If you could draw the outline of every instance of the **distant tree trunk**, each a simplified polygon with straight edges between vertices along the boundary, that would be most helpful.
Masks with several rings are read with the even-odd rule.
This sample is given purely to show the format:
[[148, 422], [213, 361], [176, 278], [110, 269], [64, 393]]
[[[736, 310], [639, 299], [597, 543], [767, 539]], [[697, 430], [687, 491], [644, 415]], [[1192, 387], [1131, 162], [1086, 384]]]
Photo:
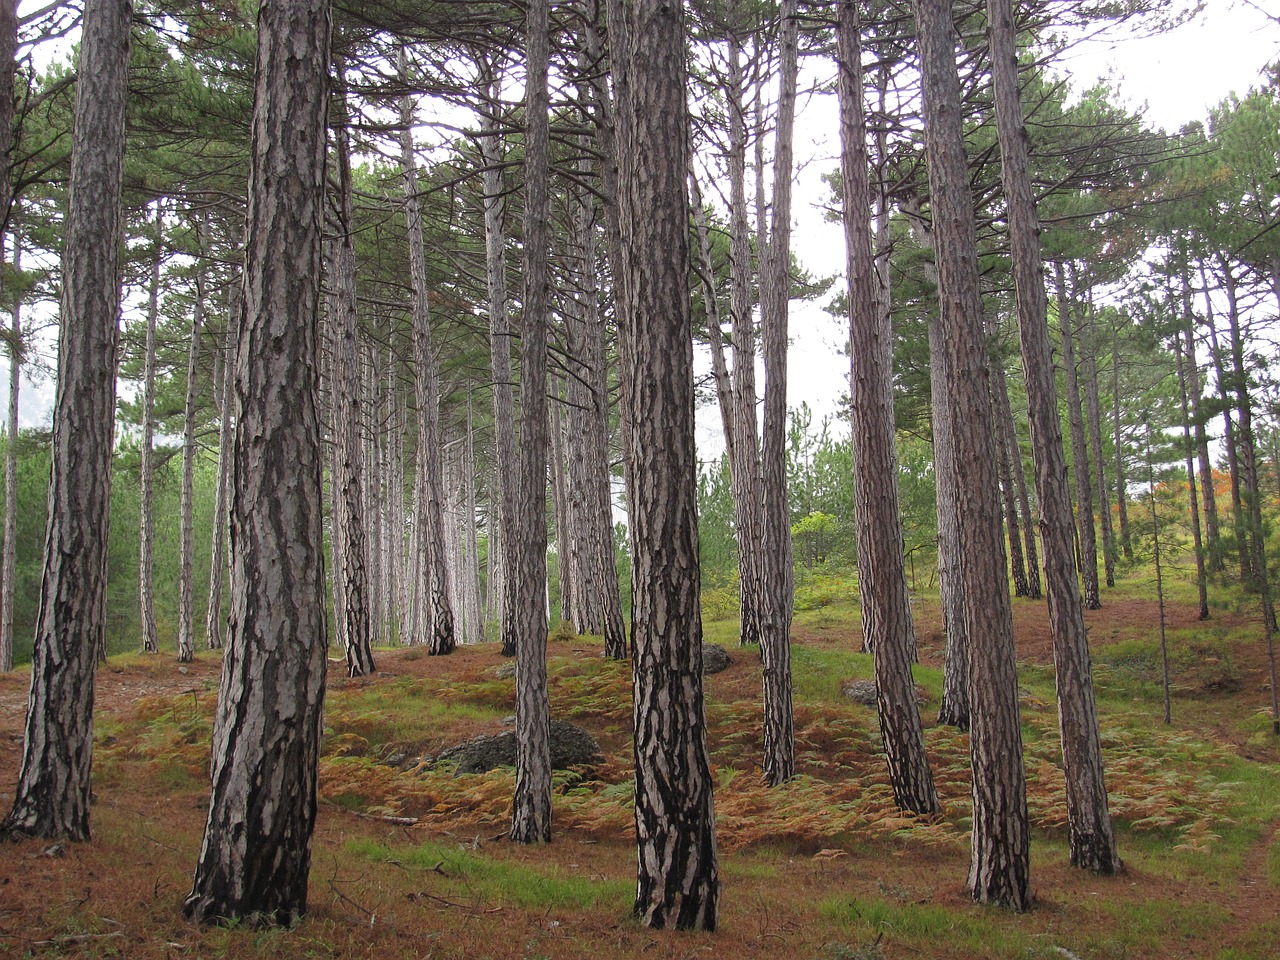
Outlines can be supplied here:
[[794, 574], [786, 471], [787, 395], [787, 355], [789, 318], [794, 119], [797, 92], [799, 15], [796, 0], [782, 0], [779, 13], [780, 81], [773, 166], [774, 180], [768, 254], [761, 272], [762, 349], [766, 378], [761, 459], [763, 537], [761, 647], [764, 682], [764, 734], [763, 779], [775, 786], [791, 778], [795, 772], [790, 635], [794, 598]]
[[198, 376], [201, 342], [204, 330], [205, 300], [204, 269], [198, 265], [195, 276], [195, 299], [188, 359], [184, 404], [181, 494], [178, 641], [178, 660], [182, 663], [192, 662], [195, 653], [193, 577], [195, 547], [194, 538], [194, 465], [197, 452], [195, 434], [198, 393]]
[[623, 70], [618, 109], [619, 209], [624, 270], [619, 315], [620, 350], [633, 495], [630, 502], [634, 596], [634, 703], [636, 782], [635, 817], [639, 867], [634, 913], [645, 927], [714, 930], [719, 890], [703, 695], [696, 504], [696, 478], [689, 287], [689, 213], [684, 181], [689, 162], [683, 5], [641, 0], [624, 7], [620, 0], [610, 0], [609, 9], [615, 64]]
[[864, 631], [873, 649], [879, 720], [895, 801], [901, 809], [925, 815], [940, 808], [926, 754], [922, 725], [911, 672], [911, 652], [915, 644], [907, 583], [897, 479], [898, 471], [892, 383], [892, 333], [890, 317], [876, 289], [875, 261], [871, 245], [871, 210], [859, 13], [855, 0], [842, 0], [838, 9], [838, 90], [840, 106], [841, 169], [850, 327], [852, 442], [857, 534], [858, 573]]
[[153, 526], [153, 503], [155, 404], [156, 329], [158, 323], [161, 263], [163, 258], [163, 207], [157, 200], [154, 223], [154, 247], [151, 259], [145, 334], [144, 381], [142, 404], [142, 437], [140, 455], [139, 600], [143, 650], [150, 653], [159, 652], [155, 610], [153, 560], [154, 541]]
[[[938, 722], [965, 730], [969, 728], [970, 710], [968, 664], [968, 640], [964, 609], [964, 589], [961, 571], [958, 511], [960, 496], [955, 474], [950, 401], [947, 394], [945, 335], [940, 318], [932, 318], [928, 328], [933, 445], [938, 533], [938, 579], [946, 643], [943, 686]], [[933, 249], [932, 230], [924, 216], [918, 197], [903, 203], [903, 210], [922, 245]], [[937, 287], [937, 271], [932, 263], [924, 266], [925, 276]]]
[[[1003, 186], [1008, 212], [1017, 305], [1041, 522], [1066, 789], [1069, 845], [1072, 865], [1108, 875], [1120, 870], [1109, 811], [1083, 607], [1071, 561], [1071, 515], [1048, 323], [1038, 215], [1035, 207], [1017, 71], [1013, 0], [989, 0], [987, 5]], [[1090, 483], [1083, 459], [1075, 461], [1085, 481], [1082, 492]], [[1064, 344], [1069, 338], [1065, 309], [1062, 316]], [[1078, 397], [1072, 398], [1073, 418], [1078, 416]], [[1071, 362], [1067, 358], [1068, 380], [1071, 384]]]
[[356, 265], [353, 226], [354, 219], [344, 61], [339, 57], [334, 64], [335, 83], [333, 128], [334, 162], [337, 185], [335, 234], [329, 241], [330, 256], [328, 305], [331, 460], [330, 482], [334, 609], [337, 645], [344, 651], [348, 677], [369, 676], [376, 669], [372, 651], [368, 537], [364, 520], [365, 466], [361, 429], [363, 420], [360, 373], [359, 322], [357, 314]]
[[993, 358], [991, 365], [993, 395], [992, 399], [995, 422], [996, 440], [999, 456], [998, 468], [1004, 504], [1005, 524], [1011, 559], [1011, 571], [1017, 596], [1030, 596], [1030, 584], [1027, 574], [1019, 521], [1017, 494], [1013, 474], [1013, 461], [1019, 458], [1016, 431], [1003, 361]]
[[1090, 293], [1089, 302], [1084, 306], [1080, 335], [1080, 351], [1084, 375], [1085, 396], [1088, 424], [1088, 438], [1092, 464], [1095, 469], [1094, 476], [1102, 537], [1105, 584], [1114, 589], [1117, 553], [1104, 465], [1101, 429], [1101, 407], [1097, 358], [1097, 340], [1095, 308]]
[[413, 640], [425, 644], [429, 655], [448, 655], [456, 646], [452, 601], [449, 595], [443, 531], [442, 450], [439, 423], [440, 388], [433, 341], [422, 222], [418, 198], [417, 176], [412, 134], [412, 108], [407, 98], [401, 101], [401, 161], [403, 170], [413, 309], [412, 351], [414, 367], [414, 390], [417, 409], [417, 434], [413, 539], [415, 579], [411, 588], [415, 595]]
[[482, 117], [479, 150], [483, 165], [482, 180], [485, 232], [486, 272], [489, 301], [489, 328], [495, 431], [494, 451], [495, 515], [490, 522], [498, 533], [490, 532], [490, 551], [500, 572], [492, 581], [501, 589], [492, 588], [499, 617], [502, 653], [505, 657], [516, 654], [516, 615], [509, 574], [511, 537], [514, 525], [518, 484], [514, 394], [511, 356], [513, 335], [508, 317], [508, 293], [505, 253], [506, 238], [505, 223], [506, 199], [502, 173], [503, 151], [498, 118], [492, 103], [497, 94], [497, 79], [490, 78], [490, 103]]
[[566, 440], [572, 482], [577, 504], [575, 515], [579, 545], [577, 627], [582, 631], [603, 636], [606, 657], [625, 660], [628, 648], [618, 583], [613, 537], [612, 503], [608, 454], [608, 375], [606, 358], [604, 320], [600, 311], [596, 269], [597, 253], [593, 195], [579, 189], [575, 191], [572, 228], [577, 259], [582, 266], [575, 306], [566, 317], [568, 340], [567, 417], [570, 428]]
[[1174, 337], [1174, 346], [1181, 405], [1192, 531], [1196, 565], [1196, 577], [1199, 605], [1199, 620], [1209, 619], [1205, 555], [1201, 527], [1198, 488], [1195, 472], [1193, 435], [1190, 420], [1190, 410], [1188, 394], [1187, 360], [1182, 349], [1181, 332], [1176, 330]]
[[[19, 403], [22, 357], [21, 299], [15, 299], [11, 310], [7, 434], [5, 461], [5, 503], [3, 552], [0, 556], [0, 671], [8, 672], [13, 669], [14, 632], [13, 610], [15, 597], [17, 518], [17, 452]], [[21, 269], [21, 247], [15, 235], [13, 261], [15, 272]], [[7, 0], [0, 0], [0, 10], [12, 5]]]
[[[720, 309], [710, 235], [703, 198], [695, 169], [691, 167], [689, 175], [689, 185], [695, 233], [697, 237], [697, 273], [702, 284], [707, 316], [708, 345], [712, 363], [712, 374], [720, 413], [726, 457], [730, 465], [730, 479], [732, 488], [732, 468], [735, 458], [734, 429], [736, 412], [731, 373], [725, 358], [722, 315]], [[738, 500], [735, 494], [735, 508]]]
[[[1232, 415], [1232, 405], [1229, 393], [1229, 375], [1226, 370], [1215, 322], [1214, 308], [1207, 280], [1202, 273], [1205, 291], [1206, 323], [1209, 335], [1210, 356], [1213, 364], [1223, 419], [1223, 442], [1227, 463], [1232, 504], [1233, 526], [1238, 553], [1240, 578], [1242, 583], [1249, 583], [1250, 565], [1247, 546], [1247, 530], [1244, 510], [1242, 504], [1237, 432], [1236, 423]], [[1224, 556], [1222, 569], [1226, 569]]]
[[1098, 576], [1091, 475], [1083, 422], [1075, 356], [1071, 300], [1063, 265], [1060, 261], [1055, 266], [1059, 323], [1062, 342], [1063, 365], [1067, 396], [1067, 411], [1071, 439], [1072, 473], [1075, 483], [1078, 529], [1080, 552], [1078, 560], [1084, 583], [1084, 604], [1087, 609], [1099, 609], [1101, 605]]
[[121, 188], [125, 140], [124, 119], [133, 7], [130, 1], [85, 0], [78, 72], [94, 82], [77, 84], [69, 198], [63, 249], [57, 392], [55, 403], [44, 562], [22, 760], [13, 805], [0, 833], [88, 840], [94, 675], [98, 653], [104, 648], [106, 576], [117, 360], [122, 238]]
[[550, 842], [552, 825], [548, 687], [546, 667], [547, 615], [543, 593], [547, 580], [547, 533], [545, 519], [548, 451], [547, 342], [549, 318], [550, 196], [549, 111], [550, 0], [529, 0], [526, 19], [527, 34], [525, 122], [524, 307], [521, 335], [520, 506], [509, 543], [514, 560], [511, 584], [516, 614], [516, 784], [510, 833], [511, 840], [523, 843]]
[[1202, 388], [1195, 344], [1195, 317], [1192, 308], [1189, 263], [1183, 256], [1184, 269], [1182, 279], [1182, 324], [1181, 333], [1186, 361], [1185, 369], [1195, 441], [1195, 448], [1199, 471], [1200, 487], [1204, 502], [1207, 568], [1211, 572], [1221, 572], [1225, 566], [1213, 474], [1209, 453], [1206, 425], [1208, 417], [1202, 410]]
[[382, 422], [381, 379], [378, 368], [376, 348], [367, 344], [361, 351], [361, 374], [360, 378], [363, 449], [365, 469], [364, 498], [362, 512], [367, 533], [370, 593], [371, 643], [383, 647], [390, 643], [385, 560], [385, 516], [387, 501], [385, 483], [383, 444], [388, 426]]
[[13, 199], [11, 170], [13, 161], [12, 152], [14, 142], [16, 53], [18, 49], [19, 32], [18, 0], [0, 0], [0, 236], [9, 231], [11, 222]]
[[1023, 911], [1030, 905], [1028, 825], [1012, 621], [996, 475], [987, 356], [978, 283], [976, 231], [962, 128], [960, 84], [955, 59], [956, 39], [950, 3], [945, 0], [914, 0], [922, 76], [924, 127], [946, 362], [946, 383], [953, 428], [953, 460], [960, 499], [958, 513], [969, 654], [973, 796], [972, 859], [967, 887], [975, 899]]
[[1113, 444], [1115, 455], [1115, 484], [1121, 547], [1123, 555], [1127, 561], [1132, 561], [1134, 557], [1127, 510], [1128, 494], [1128, 484], [1125, 465], [1125, 447], [1122, 427], [1119, 366], [1119, 349], [1113, 346], [1112, 355], [1112, 383], [1113, 403], [1112, 407], [1113, 427]]
[[242, 282], [236, 282], [231, 285], [227, 315], [227, 326], [221, 367], [222, 377], [219, 406], [220, 424], [210, 572], [209, 601], [206, 617], [206, 643], [209, 650], [223, 647], [223, 632], [226, 622], [222, 612], [223, 577], [227, 569], [227, 548], [229, 498], [228, 489], [231, 482], [232, 452], [236, 430], [234, 399], [236, 355], [243, 318]]
[[388, 501], [389, 521], [387, 525], [387, 566], [389, 571], [391, 616], [395, 619], [398, 639], [401, 644], [411, 643], [413, 635], [409, 598], [411, 587], [406, 572], [406, 549], [405, 520], [409, 514], [406, 509], [404, 475], [404, 438], [406, 430], [406, 404], [399, 391], [392, 337], [387, 345], [387, 374], [388, 418], [390, 426], [387, 448]]
[[231, 630], [214, 726], [211, 802], [193, 887], [183, 906], [186, 917], [197, 921], [292, 924], [305, 912], [325, 683], [327, 630], [323, 544], [323, 454], [317, 402], [322, 223], [325, 194], [325, 134], [331, 22], [326, 0], [283, 0], [260, 7], [245, 248], [245, 315], [235, 367], [237, 420], [232, 518], [233, 570]]

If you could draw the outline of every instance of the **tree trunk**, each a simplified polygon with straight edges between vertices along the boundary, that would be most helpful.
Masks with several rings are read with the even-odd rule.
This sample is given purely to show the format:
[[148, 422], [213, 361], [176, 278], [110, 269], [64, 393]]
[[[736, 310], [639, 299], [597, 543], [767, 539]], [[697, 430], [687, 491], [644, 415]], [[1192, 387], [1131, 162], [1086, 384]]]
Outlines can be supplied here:
[[193, 577], [195, 547], [194, 536], [194, 466], [197, 453], [195, 434], [198, 397], [198, 376], [201, 342], [204, 333], [205, 295], [203, 266], [198, 266], [195, 275], [195, 300], [189, 349], [184, 403], [181, 494], [178, 641], [178, 660], [182, 663], [192, 662], [195, 653]]
[[[1121, 547], [1123, 555], [1127, 561], [1132, 561], [1134, 557], [1127, 508], [1128, 496], [1124, 449], [1124, 440], [1122, 428], [1119, 367], [1119, 352], [1118, 345], [1112, 349], [1112, 386], [1113, 444], [1115, 455], [1115, 484]], [[1118, 330], [1113, 330], [1113, 336], [1118, 334]]]
[[873, 651], [879, 720], [895, 801], [901, 809], [927, 815], [940, 809], [925, 749], [923, 730], [911, 672], [911, 653], [915, 642], [907, 584], [897, 479], [898, 471], [892, 385], [892, 333], [890, 317], [876, 289], [875, 261], [870, 241], [872, 228], [859, 15], [855, 0], [842, 0], [838, 9], [838, 90], [840, 105], [841, 165], [850, 328], [852, 441], [858, 566], [863, 628]]
[[[1232, 507], [1233, 526], [1238, 553], [1240, 581], [1248, 584], [1250, 572], [1245, 514], [1242, 504], [1236, 424], [1232, 416], [1232, 405], [1229, 393], [1229, 376], [1225, 368], [1222, 350], [1219, 343], [1211, 295], [1206, 277], [1203, 283], [1206, 309], [1206, 323], [1209, 335], [1210, 354], [1214, 368], [1223, 421], [1223, 443], [1227, 461]], [[1225, 557], [1221, 569], [1225, 569]]]
[[1195, 345], [1195, 319], [1191, 303], [1191, 292], [1188, 260], [1184, 254], [1182, 284], [1182, 326], [1181, 333], [1186, 361], [1185, 371], [1192, 418], [1201, 490], [1204, 502], [1207, 568], [1212, 572], [1221, 572], [1225, 565], [1213, 473], [1209, 452], [1206, 424], [1208, 417], [1202, 410], [1202, 389]]
[[1092, 465], [1095, 469], [1094, 475], [1102, 540], [1105, 584], [1114, 589], [1117, 553], [1104, 465], [1101, 429], [1101, 410], [1097, 358], [1096, 316], [1091, 292], [1088, 303], [1084, 306], [1079, 345], [1084, 376], [1085, 400], [1088, 422], [1088, 439]]
[[365, 466], [362, 436], [362, 409], [353, 204], [344, 63], [340, 57], [334, 64], [335, 83], [333, 128], [334, 162], [338, 187], [334, 235], [329, 241], [330, 258], [328, 306], [331, 461], [330, 481], [334, 611], [337, 643], [345, 654], [348, 677], [367, 676], [376, 669], [372, 651], [369, 566], [369, 544], [364, 520]]
[[76, 840], [88, 840], [94, 679], [97, 657], [105, 642], [105, 601], [120, 294], [119, 254], [122, 250], [121, 186], [125, 141], [124, 118], [133, 7], [130, 1], [85, 0], [78, 74], [94, 80], [77, 86], [68, 215], [65, 224], [57, 381], [43, 572], [21, 767], [13, 806], [0, 832]]
[[798, 12], [796, 0], [781, 0], [779, 33], [780, 61], [771, 227], [767, 258], [761, 272], [762, 349], [766, 379], [761, 460], [763, 537], [761, 641], [764, 688], [764, 734], [763, 779], [775, 786], [791, 778], [795, 773], [790, 636], [794, 597], [794, 576], [786, 470], [787, 398], [787, 357], [789, 312], [794, 120], [798, 70]]
[[575, 552], [580, 561], [576, 568], [578, 603], [576, 626], [582, 631], [604, 636], [605, 656], [624, 660], [629, 653], [618, 584], [613, 535], [612, 502], [608, 454], [608, 377], [605, 344], [605, 322], [600, 310], [596, 269], [597, 255], [594, 201], [590, 192], [575, 189], [572, 227], [577, 260], [581, 265], [575, 308], [567, 312], [568, 349], [567, 416], [570, 428], [566, 438], [572, 490], [575, 500], [575, 531], [579, 544]]
[[212, 793], [203, 844], [184, 914], [196, 921], [292, 924], [305, 912], [325, 682], [327, 633], [323, 540], [323, 456], [317, 400], [322, 225], [325, 194], [325, 134], [331, 22], [326, 0], [283, 0], [260, 9], [245, 247], [245, 315], [235, 366], [237, 422], [232, 530], [233, 579], [230, 642], [224, 665], [212, 747]]
[[[8, 672], [13, 669], [14, 635], [14, 609], [16, 575], [17, 501], [17, 452], [19, 403], [22, 357], [21, 299], [15, 299], [11, 310], [7, 430], [7, 439], [5, 457], [5, 502], [3, 551], [0, 555], [0, 671]], [[21, 247], [15, 234], [13, 263], [15, 273], [21, 269]], [[8, 0], [0, 0], [0, 10], [8, 9]]]
[[725, 93], [731, 105], [729, 112], [729, 146], [727, 159], [730, 191], [730, 311], [733, 348], [734, 440], [731, 468], [738, 550], [740, 608], [740, 644], [759, 644], [761, 640], [763, 531], [759, 427], [757, 417], [755, 299], [752, 293], [753, 262], [746, 196], [746, 157], [745, 94], [741, 62], [741, 44], [732, 32], [729, 39], [729, 87]]
[[630, 501], [634, 596], [634, 705], [636, 781], [635, 818], [639, 866], [634, 913], [645, 927], [713, 930], [716, 924], [719, 888], [703, 698], [696, 503], [696, 462], [689, 289], [689, 212], [684, 181], [689, 164], [683, 7], [655, 0], [638, 0], [624, 9], [621, 0], [609, 0], [611, 40], [624, 33], [627, 40], [612, 46], [626, 81], [619, 88], [618, 125], [619, 182], [618, 207], [623, 257], [619, 333], [632, 494]]
[[157, 200], [154, 224], [154, 248], [151, 261], [145, 334], [144, 381], [142, 404], [142, 436], [140, 456], [139, 597], [143, 651], [151, 653], [159, 652], [155, 610], [153, 560], [153, 504], [155, 401], [156, 332], [159, 310], [160, 273], [163, 254], [163, 207]]
[[955, 58], [956, 41], [951, 6], [946, 0], [914, 0], [921, 65], [926, 147], [944, 341], [945, 379], [953, 427], [953, 462], [960, 499], [958, 510], [961, 572], [965, 594], [965, 619], [969, 642], [973, 784], [972, 858], [968, 886], [974, 899], [1024, 911], [1029, 905], [1029, 839], [1011, 612], [995, 464], [987, 356], [978, 283], [976, 233], [962, 125], [960, 87]]
[[514, 562], [510, 587], [514, 594], [516, 649], [516, 782], [510, 838], [525, 844], [551, 841], [551, 781], [548, 692], [546, 667], [547, 615], [543, 592], [547, 583], [547, 534], [545, 518], [548, 451], [547, 344], [549, 318], [550, 196], [549, 115], [550, 0], [531, 0], [527, 10], [524, 251], [524, 311], [521, 335], [520, 503], [510, 541]]
[[[506, 240], [505, 223], [506, 199], [502, 173], [503, 153], [496, 107], [490, 105], [482, 117], [479, 151], [483, 165], [482, 180], [485, 232], [486, 272], [489, 301], [489, 330], [495, 430], [494, 451], [495, 509], [491, 518], [491, 526], [496, 522], [496, 535], [491, 529], [490, 550], [501, 573], [490, 579], [502, 588], [495, 591], [495, 604], [499, 613], [500, 635], [503, 656], [514, 656], [516, 652], [516, 612], [509, 574], [511, 563], [510, 551], [518, 493], [517, 453], [514, 427], [516, 420], [511, 357], [512, 332], [508, 316], [508, 293], [505, 252]], [[497, 96], [497, 79], [490, 78], [490, 102]]]
[[[1068, 419], [1071, 438], [1072, 470], [1075, 486], [1080, 551], [1078, 560], [1084, 583], [1084, 604], [1087, 609], [1099, 609], [1101, 605], [1098, 576], [1091, 475], [1083, 422], [1075, 356], [1072, 311], [1063, 263], [1055, 264], [1059, 323], [1062, 342], [1063, 366], [1066, 385]], [[1046, 567], [1050, 562], [1046, 555]]]
[[401, 158], [403, 170], [413, 309], [412, 351], [414, 367], [414, 387], [417, 410], [417, 434], [413, 539], [415, 579], [412, 587], [415, 596], [413, 641], [425, 644], [429, 655], [448, 655], [456, 646], [452, 601], [449, 595], [443, 530], [442, 447], [439, 424], [440, 387], [434, 348], [426, 269], [424, 236], [418, 199], [417, 176], [412, 134], [412, 108], [407, 98], [401, 101]]
[[[1026, 133], [1017, 76], [1017, 55], [1012, 0], [988, 0], [992, 65], [1004, 191], [1008, 214], [1020, 332], [1045, 558], [1045, 572], [1053, 646], [1067, 802], [1068, 836], [1072, 865], [1108, 875], [1120, 870], [1109, 812], [1083, 608], [1072, 563], [1070, 499], [1063, 451], [1047, 315], [1047, 301], [1039, 240], [1040, 228], [1032, 190]], [[1087, 490], [1090, 477], [1082, 459], [1077, 459], [1077, 479], [1084, 478], [1083, 492]], [[1062, 316], [1064, 344], [1069, 338], [1065, 309]], [[1073, 419], [1078, 418], [1078, 397], [1072, 397]], [[1092, 527], [1087, 510], [1081, 509], [1085, 526]], [[1071, 362], [1067, 357], [1068, 380], [1071, 384]]]
[[236, 355], [243, 318], [243, 282], [235, 282], [230, 289], [226, 331], [222, 362], [222, 380], [219, 405], [220, 423], [211, 554], [209, 597], [206, 619], [206, 644], [209, 649], [221, 649], [226, 621], [222, 612], [223, 577], [227, 569], [227, 544], [229, 517], [229, 487], [231, 482], [232, 454], [236, 431], [234, 400]]
[[1188, 482], [1190, 512], [1196, 567], [1196, 577], [1199, 605], [1199, 619], [1208, 620], [1210, 615], [1208, 603], [1206, 566], [1200, 516], [1198, 486], [1195, 474], [1193, 433], [1190, 422], [1190, 408], [1188, 394], [1187, 360], [1182, 349], [1181, 332], [1176, 330], [1174, 337], [1174, 345], [1183, 424], [1183, 434]]
[[1005, 524], [1011, 559], [1011, 568], [1016, 596], [1030, 597], [1030, 583], [1027, 573], [1019, 520], [1017, 493], [1014, 483], [1014, 460], [1020, 460], [1015, 426], [1003, 360], [993, 359], [991, 366], [996, 439], [999, 456], [998, 468], [1004, 504]]

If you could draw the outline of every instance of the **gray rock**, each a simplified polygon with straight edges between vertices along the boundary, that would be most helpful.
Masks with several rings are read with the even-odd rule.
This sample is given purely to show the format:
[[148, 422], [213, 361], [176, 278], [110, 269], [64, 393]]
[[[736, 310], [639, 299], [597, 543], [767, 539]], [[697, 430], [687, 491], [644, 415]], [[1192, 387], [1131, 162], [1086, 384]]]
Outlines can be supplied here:
[[516, 664], [514, 659], [498, 666], [493, 672], [493, 676], [498, 679], [507, 679], [516, 677]]
[[[516, 735], [514, 730], [494, 735], [483, 735], [447, 749], [438, 756], [437, 762], [456, 762], [455, 774], [481, 773], [502, 766], [514, 766], [516, 761]], [[551, 766], [555, 769], [564, 769], [574, 766], [591, 764], [602, 760], [600, 747], [595, 738], [585, 730], [564, 720], [552, 719], [550, 725]]]
[[711, 675], [722, 671], [731, 665], [732, 659], [722, 645], [711, 643], [703, 643], [702, 648], [703, 670], [704, 675]]
[[[877, 687], [874, 680], [853, 680], [845, 683], [841, 690], [843, 696], [857, 703], [873, 708], [877, 708]], [[927, 692], [921, 686], [916, 686], [915, 691], [918, 704], [926, 703], [928, 699]]]
[[842, 686], [842, 695], [860, 704], [871, 707], [877, 707], [877, 688], [875, 682], [871, 680], [853, 680]]

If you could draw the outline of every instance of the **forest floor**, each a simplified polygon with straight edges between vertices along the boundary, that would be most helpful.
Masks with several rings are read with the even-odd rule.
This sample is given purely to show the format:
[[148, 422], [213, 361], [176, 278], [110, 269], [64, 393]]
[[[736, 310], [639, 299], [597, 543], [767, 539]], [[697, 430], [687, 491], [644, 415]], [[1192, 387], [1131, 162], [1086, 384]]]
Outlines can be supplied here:
[[[935, 723], [943, 654], [936, 596], [915, 603], [926, 733], [944, 813], [931, 819], [903, 816], [892, 807], [874, 712], [843, 697], [841, 686], [872, 671], [860, 645], [856, 606], [813, 599], [803, 581], [794, 644], [798, 778], [773, 791], [759, 784], [760, 671], [756, 652], [736, 647], [733, 623], [708, 623], [708, 639], [725, 643], [735, 662], [708, 681], [709, 742], [714, 770], [722, 887], [719, 931], [712, 935], [642, 930], [629, 916], [634, 882], [627, 666], [604, 661], [594, 637], [552, 639], [549, 658], [553, 713], [591, 730], [606, 756], [593, 770], [557, 774], [554, 843], [528, 848], [504, 840], [513, 777], [509, 769], [460, 778], [416, 761], [475, 734], [499, 732], [513, 708], [513, 681], [494, 676], [503, 661], [495, 644], [469, 647], [439, 659], [410, 648], [378, 652], [378, 675], [350, 681], [331, 663], [308, 917], [295, 930], [202, 929], [183, 921], [178, 908], [190, 885], [206, 810], [209, 733], [221, 661], [214, 651], [181, 668], [170, 655], [114, 657], [98, 671], [92, 842], [80, 844], [0, 843], [0, 955], [153, 958], [535, 958], [712, 957], [833, 960], [888, 958], [1273, 959], [1280, 955], [1280, 750], [1270, 734], [1266, 656], [1260, 626], [1239, 610], [1219, 609], [1203, 624], [1188, 603], [1171, 603], [1168, 613], [1174, 723], [1162, 724], [1157, 605], [1136, 582], [1104, 594], [1104, 608], [1088, 613], [1112, 807], [1126, 873], [1110, 878], [1081, 873], [1068, 865], [1049, 638], [1043, 602], [1015, 601], [1033, 850], [1034, 908], [1024, 916], [976, 906], [966, 897], [969, 799], [967, 737]], [[0, 677], [0, 807], [8, 809], [17, 775], [28, 679], [22, 670]]]

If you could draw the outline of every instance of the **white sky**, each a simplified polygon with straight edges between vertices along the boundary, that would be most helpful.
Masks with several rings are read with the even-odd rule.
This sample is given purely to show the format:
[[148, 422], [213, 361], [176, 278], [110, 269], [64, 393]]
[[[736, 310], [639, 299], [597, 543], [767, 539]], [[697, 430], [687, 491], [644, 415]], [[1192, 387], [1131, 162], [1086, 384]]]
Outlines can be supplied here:
[[[1069, 77], [1075, 90], [1082, 91], [1107, 78], [1118, 88], [1121, 102], [1143, 111], [1151, 125], [1173, 131], [1190, 121], [1207, 119], [1209, 109], [1233, 92], [1241, 93], [1261, 83], [1264, 66], [1280, 57], [1280, 26], [1263, 13], [1280, 16], [1280, 0], [1261, 0], [1255, 6], [1239, 0], [1208, 0], [1203, 15], [1180, 29], [1159, 36], [1088, 44], [1071, 52], [1056, 71]], [[847, 392], [848, 360], [839, 353], [847, 339], [841, 323], [822, 310], [822, 303], [793, 304], [791, 319], [792, 340], [788, 403], [793, 408], [806, 401], [814, 411], [815, 425], [825, 415], [836, 416], [838, 397]], [[810, 132], [809, 156], [817, 158], [801, 174], [797, 185], [794, 239], [798, 258], [815, 274], [843, 273], [844, 244], [841, 227], [824, 222], [814, 205], [824, 200], [825, 190], [818, 182], [819, 174], [835, 168], [838, 147], [833, 96], [825, 103], [810, 103], [801, 119], [802, 129]], [[721, 444], [717, 411], [700, 410], [698, 438], [703, 457], [718, 457]], [[797, 156], [805, 156], [806, 146], [798, 141]]]

